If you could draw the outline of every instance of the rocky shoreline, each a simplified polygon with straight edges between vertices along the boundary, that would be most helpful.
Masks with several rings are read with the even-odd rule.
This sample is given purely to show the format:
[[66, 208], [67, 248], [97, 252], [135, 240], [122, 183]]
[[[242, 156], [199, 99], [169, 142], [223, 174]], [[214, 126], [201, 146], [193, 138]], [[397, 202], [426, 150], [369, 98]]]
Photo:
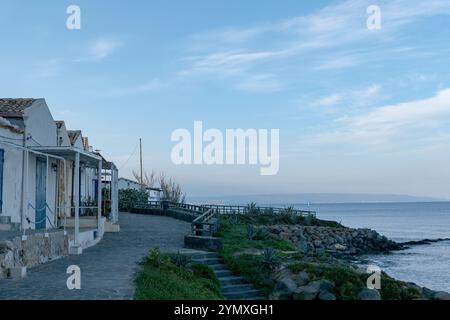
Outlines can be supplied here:
[[[393, 241], [371, 229], [355, 229], [342, 226], [304, 225], [294, 224], [259, 225], [260, 232], [267, 233], [295, 244], [299, 252], [310, 257], [318, 257], [326, 255], [333, 257], [333, 262], [329, 266], [337, 269], [343, 266], [365, 278], [369, 276], [366, 271], [351, 262], [357, 257], [369, 254], [383, 254], [406, 249], [414, 245], [425, 245], [442, 241], [446, 241], [450, 239], [429, 239], [400, 243]], [[295, 273], [287, 263], [273, 274], [275, 284], [274, 290], [271, 295], [271, 299], [318, 300], [336, 300], [336, 296], [331, 291], [337, 285], [325, 278], [317, 279], [305, 270]], [[450, 294], [446, 292], [435, 291], [425, 287], [421, 287], [413, 283], [400, 282], [405, 292], [410, 292], [414, 300], [450, 300]], [[357, 300], [380, 300], [381, 296], [379, 290], [364, 288], [358, 293]]]

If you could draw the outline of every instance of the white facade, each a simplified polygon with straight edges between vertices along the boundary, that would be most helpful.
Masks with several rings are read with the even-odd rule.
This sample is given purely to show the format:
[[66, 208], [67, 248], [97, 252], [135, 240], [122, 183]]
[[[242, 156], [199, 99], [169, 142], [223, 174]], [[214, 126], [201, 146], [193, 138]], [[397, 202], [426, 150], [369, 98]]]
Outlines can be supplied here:
[[137, 190], [141, 190], [141, 185], [137, 182], [129, 179], [123, 178], [119, 178], [118, 183], [118, 188], [119, 190], [132, 189]]
[[[5, 220], [10, 224], [19, 224], [22, 230], [33, 229], [51, 229], [62, 225], [66, 218], [75, 215], [75, 244], [79, 231], [79, 213], [83, 214], [83, 201], [88, 198], [92, 199], [90, 213], [97, 218], [99, 231], [101, 227], [101, 209], [102, 201], [101, 190], [102, 184], [95, 181], [101, 180], [102, 164], [105, 160], [98, 154], [93, 153], [87, 139], [84, 140], [80, 130], [75, 133], [68, 131], [63, 121], [55, 122], [44, 99], [0, 99], [0, 148], [0, 155], [3, 155], [2, 188], [2, 205], [0, 213], [0, 231], [4, 229]], [[117, 209], [112, 214], [113, 223], [118, 221]], [[114, 194], [113, 208], [117, 208], [117, 195]], [[110, 181], [111, 188], [117, 192], [117, 186]], [[118, 172], [113, 164], [108, 163], [110, 167], [114, 168], [116, 177]]]
[[[24, 203], [25, 207], [25, 219], [23, 227], [27, 229], [29, 228], [34, 229], [36, 222], [36, 210], [46, 210], [48, 219], [44, 222], [48, 227], [55, 226], [56, 222], [57, 202], [57, 174], [56, 167], [59, 160], [34, 153], [29, 153], [28, 160], [25, 164], [25, 173], [27, 177], [26, 189]], [[48, 107], [44, 99], [37, 99], [30, 107], [26, 108], [23, 116], [24, 126], [24, 132], [27, 139], [25, 143], [25, 147], [53, 146], [57, 145], [57, 127]], [[39, 189], [36, 184], [37, 174], [38, 158], [45, 162], [45, 185], [46, 189], [45, 196], [46, 208], [36, 202]]]
[[3, 168], [2, 203], [0, 213], [0, 217], [9, 217], [12, 223], [20, 223], [22, 185], [23, 151], [9, 144], [20, 142], [23, 138], [23, 134], [18, 130], [11, 126], [5, 125], [0, 125], [0, 138], [6, 143], [0, 143], [0, 150], [3, 150]]

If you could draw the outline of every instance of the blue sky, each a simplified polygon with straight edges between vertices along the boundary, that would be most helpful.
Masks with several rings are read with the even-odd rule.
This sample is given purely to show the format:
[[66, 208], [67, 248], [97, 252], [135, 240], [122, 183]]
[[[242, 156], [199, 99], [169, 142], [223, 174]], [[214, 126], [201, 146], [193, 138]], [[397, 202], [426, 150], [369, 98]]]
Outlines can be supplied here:
[[[181, 182], [189, 195], [225, 195], [247, 193], [342, 192], [391, 193], [450, 198], [450, 45], [450, 0], [416, 1], [283, 1], [282, 5], [275, 1], [101, 1], [12, 1], [0, 0], [0, 70], [0, 97], [45, 97], [56, 119], [65, 120], [69, 128], [82, 130], [94, 146], [122, 167], [122, 175], [130, 177], [138, 162], [137, 153], [123, 166], [134, 149], [139, 137], [143, 137], [145, 169], [167, 172]], [[170, 161], [171, 133], [178, 128], [192, 129], [194, 120], [202, 120], [206, 128], [279, 128], [281, 160], [279, 175], [266, 177], [260, 176], [258, 166], [175, 166]], [[82, 30], [69, 31], [66, 27], [66, 9], [71, 3], [81, 7]], [[366, 29], [367, 7], [373, 3], [381, 7], [382, 27], [379, 31]]]

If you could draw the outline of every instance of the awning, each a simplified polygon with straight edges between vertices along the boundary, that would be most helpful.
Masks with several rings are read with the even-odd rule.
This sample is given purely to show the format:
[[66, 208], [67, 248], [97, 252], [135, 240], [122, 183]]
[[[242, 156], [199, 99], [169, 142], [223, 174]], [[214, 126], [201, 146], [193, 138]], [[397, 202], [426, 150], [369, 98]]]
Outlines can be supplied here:
[[80, 155], [80, 162], [84, 164], [93, 165], [91, 166], [97, 167], [98, 161], [102, 160], [102, 157], [92, 153], [87, 152], [84, 150], [72, 147], [68, 147], [64, 146], [56, 147], [53, 146], [49, 147], [40, 146], [38, 147], [31, 147], [31, 149], [37, 151], [51, 155], [57, 156], [69, 160], [75, 161], [75, 157], [77, 153]]

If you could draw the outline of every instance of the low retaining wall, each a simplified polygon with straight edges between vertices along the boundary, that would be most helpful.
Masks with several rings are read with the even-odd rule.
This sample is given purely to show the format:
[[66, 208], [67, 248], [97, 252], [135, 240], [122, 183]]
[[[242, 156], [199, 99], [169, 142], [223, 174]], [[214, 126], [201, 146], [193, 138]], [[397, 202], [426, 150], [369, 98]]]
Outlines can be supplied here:
[[27, 236], [27, 240], [23, 241], [21, 237], [17, 237], [11, 240], [5, 241], [0, 241], [0, 279], [4, 278], [13, 277], [18, 274], [17, 269], [30, 268], [45, 263], [49, 261], [58, 259], [69, 254], [69, 242], [68, 235], [64, 235], [63, 231], [47, 233], [48, 237], [46, 237], [44, 233], [40, 233]]
[[220, 238], [214, 237], [198, 236], [190, 235], [186, 235], [184, 241], [185, 247], [191, 249], [216, 251], [221, 249], [222, 247], [222, 242]]

